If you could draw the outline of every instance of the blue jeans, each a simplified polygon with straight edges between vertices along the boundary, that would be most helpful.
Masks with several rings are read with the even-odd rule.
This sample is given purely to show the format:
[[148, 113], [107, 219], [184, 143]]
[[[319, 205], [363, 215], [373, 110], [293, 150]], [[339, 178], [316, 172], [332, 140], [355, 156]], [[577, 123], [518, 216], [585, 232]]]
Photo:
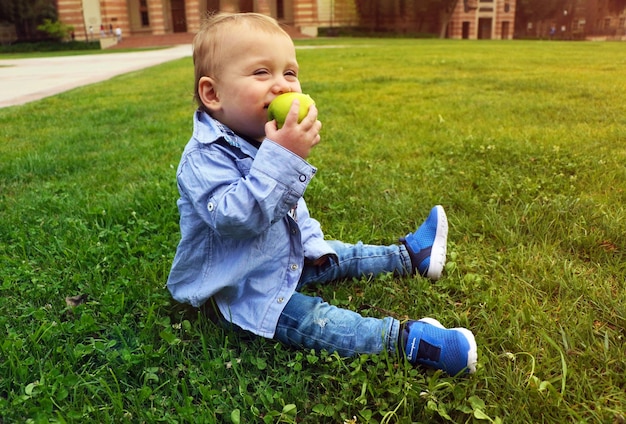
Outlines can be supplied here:
[[285, 344], [302, 348], [335, 352], [344, 357], [353, 356], [357, 354], [377, 354], [386, 350], [391, 353], [396, 353], [400, 326], [399, 320], [390, 317], [381, 319], [364, 317], [355, 312], [330, 305], [318, 297], [307, 296], [299, 292], [306, 284], [325, 283], [336, 280], [386, 273], [394, 273], [398, 275], [407, 275], [411, 269], [411, 261], [405, 247], [401, 245], [381, 246], [366, 245], [360, 242], [354, 245], [336, 241], [329, 241], [338, 255], [338, 262], [331, 260], [321, 266], [305, 266], [297, 290], [290, 299], [280, 317], [276, 329], [275, 338]]

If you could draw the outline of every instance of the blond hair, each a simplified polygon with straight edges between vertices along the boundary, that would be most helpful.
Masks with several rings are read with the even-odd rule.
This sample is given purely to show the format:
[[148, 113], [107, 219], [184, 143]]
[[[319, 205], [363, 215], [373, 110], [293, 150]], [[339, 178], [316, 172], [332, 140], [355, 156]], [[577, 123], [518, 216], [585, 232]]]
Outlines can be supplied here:
[[221, 47], [225, 38], [232, 34], [234, 28], [241, 30], [251, 29], [289, 36], [272, 17], [257, 13], [218, 13], [207, 16], [199, 32], [195, 35], [192, 46], [195, 77], [194, 98], [199, 107], [205, 109], [198, 93], [200, 78], [204, 76], [214, 77], [219, 74], [222, 65], [227, 58], [226, 54]]

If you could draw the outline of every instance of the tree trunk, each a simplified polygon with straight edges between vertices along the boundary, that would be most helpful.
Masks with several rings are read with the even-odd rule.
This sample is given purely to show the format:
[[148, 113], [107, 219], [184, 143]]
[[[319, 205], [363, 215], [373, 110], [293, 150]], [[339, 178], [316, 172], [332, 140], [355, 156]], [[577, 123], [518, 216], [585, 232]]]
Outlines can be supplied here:
[[441, 9], [440, 18], [439, 20], [440, 24], [439, 38], [443, 39], [446, 37], [447, 29], [449, 23], [452, 17], [454, 11], [459, 0], [452, 0], [447, 2], [446, 6]]

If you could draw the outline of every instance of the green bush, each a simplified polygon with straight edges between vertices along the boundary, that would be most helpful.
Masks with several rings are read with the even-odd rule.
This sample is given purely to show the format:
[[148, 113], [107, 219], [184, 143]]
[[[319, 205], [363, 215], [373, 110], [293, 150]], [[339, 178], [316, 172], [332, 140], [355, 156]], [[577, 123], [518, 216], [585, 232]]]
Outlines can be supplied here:
[[53, 21], [50, 19], [44, 19], [44, 23], [37, 26], [38, 30], [47, 34], [51, 39], [58, 40], [63, 40], [68, 38], [72, 31], [74, 31], [74, 27], [70, 25], [65, 24], [60, 21]]
[[44, 52], [67, 51], [95, 50], [99, 50], [100, 46], [99, 42], [94, 42], [72, 41], [67, 42], [55, 41], [40, 41], [42, 42], [22, 43], [17, 43], [10, 45], [0, 45], [0, 54], [5, 53], [23, 53]]

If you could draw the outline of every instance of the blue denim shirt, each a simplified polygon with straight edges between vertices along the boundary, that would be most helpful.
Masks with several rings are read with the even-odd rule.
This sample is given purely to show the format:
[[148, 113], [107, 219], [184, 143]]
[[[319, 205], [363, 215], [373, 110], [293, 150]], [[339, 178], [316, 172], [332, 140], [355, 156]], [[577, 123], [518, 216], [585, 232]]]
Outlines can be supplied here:
[[294, 292], [300, 278], [305, 258], [312, 260], [336, 253], [326, 242], [318, 222], [310, 217], [302, 195], [317, 170], [308, 162], [272, 141], [266, 138], [258, 149], [207, 114], [198, 110], [195, 114], [193, 134], [185, 148], [177, 172], [177, 180], [180, 197], [177, 203], [180, 215], [181, 236], [167, 284], [172, 295], [177, 301], [199, 306], [212, 297], [225, 318], [244, 329], [265, 337], [273, 337], [280, 314]]

